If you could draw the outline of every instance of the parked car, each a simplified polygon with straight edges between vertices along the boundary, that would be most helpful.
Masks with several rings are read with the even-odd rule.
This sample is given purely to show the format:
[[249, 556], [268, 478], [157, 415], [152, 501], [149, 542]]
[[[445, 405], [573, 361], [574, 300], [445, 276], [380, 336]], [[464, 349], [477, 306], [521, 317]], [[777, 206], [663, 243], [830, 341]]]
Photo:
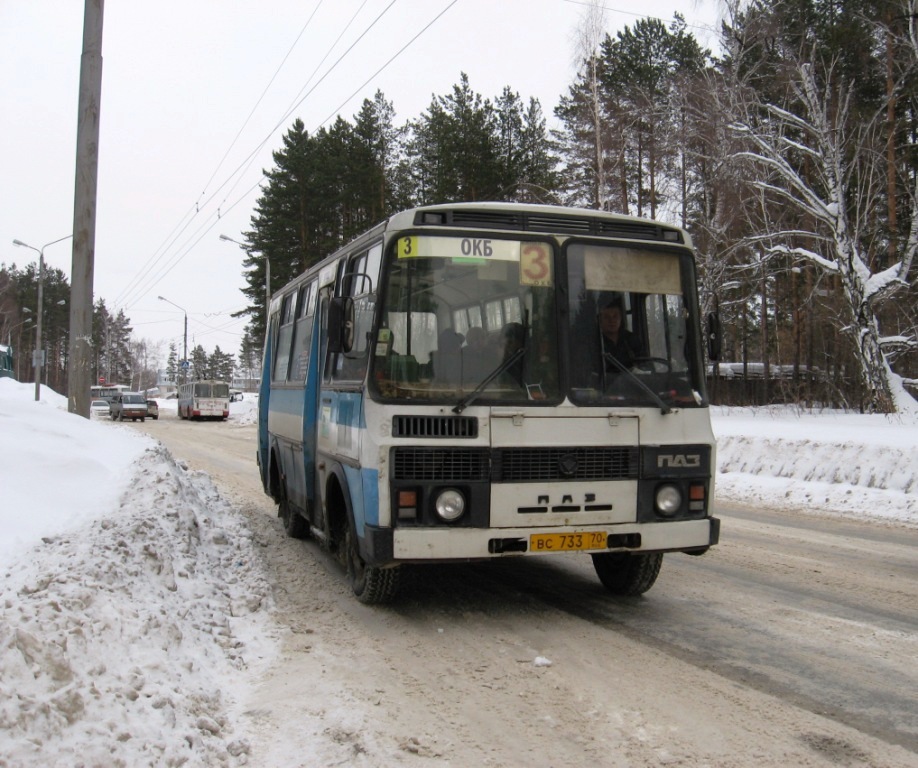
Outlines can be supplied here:
[[94, 415], [98, 417], [106, 417], [110, 415], [110, 406], [108, 400], [102, 399], [92, 399], [90, 406], [90, 416]]
[[159, 412], [158, 404], [155, 400], [150, 399], [146, 400], [147, 408], [147, 415], [154, 420], [158, 420]]
[[144, 421], [147, 415], [147, 402], [145, 398], [141, 393], [133, 392], [121, 392], [115, 394], [112, 398], [110, 408], [110, 413], [112, 420], [124, 421], [126, 419], [133, 421], [139, 420]]

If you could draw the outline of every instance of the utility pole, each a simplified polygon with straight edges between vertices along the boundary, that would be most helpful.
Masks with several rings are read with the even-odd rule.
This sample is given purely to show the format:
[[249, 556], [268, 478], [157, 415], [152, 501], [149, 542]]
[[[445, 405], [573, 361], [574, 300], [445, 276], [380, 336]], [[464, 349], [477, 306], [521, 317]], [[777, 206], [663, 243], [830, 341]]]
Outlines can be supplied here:
[[102, 40], [104, 0], [85, 0], [84, 13], [83, 48], [81, 58], [79, 93], [73, 227], [69, 354], [68, 389], [68, 411], [89, 418], [92, 352], [92, 326], [95, 226], [98, 171], [99, 137], [102, 71]]
[[188, 319], [186, 310], [173, 302], [159, 295], [157, 298], [168, 303], [182, 311], [184, 315], [183, 353], [182, 368], [182, 384], [186, 383], [187, 375], [187, 369], [186, 367], [188, 363], [187, 357], [188, 335]]

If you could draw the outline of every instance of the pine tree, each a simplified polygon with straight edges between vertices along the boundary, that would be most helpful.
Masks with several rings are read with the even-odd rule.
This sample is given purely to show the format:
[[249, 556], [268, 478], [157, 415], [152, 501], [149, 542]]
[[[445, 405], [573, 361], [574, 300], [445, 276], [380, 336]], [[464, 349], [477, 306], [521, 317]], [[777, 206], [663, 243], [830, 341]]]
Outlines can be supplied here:
[[189, 377], [190, 380], [205, 380], [211, 378], [211, 373], [208, 356], [203, 347], [199, 344], [192, 350], [190, 363], [191, 367]]
[[224, 381], [231, 383], [234, 378], [234, 363], [232, 355], [224, 353], [218, 345], [208, 359], [208, 368], [209, 378]]
[[242, 377], [250, 382], [256, 380], [260, 377], [262, 352], [264, 345], [264, 339], [253, 336], [249, 329], [245, 329], [238, 356], [238, 369]]

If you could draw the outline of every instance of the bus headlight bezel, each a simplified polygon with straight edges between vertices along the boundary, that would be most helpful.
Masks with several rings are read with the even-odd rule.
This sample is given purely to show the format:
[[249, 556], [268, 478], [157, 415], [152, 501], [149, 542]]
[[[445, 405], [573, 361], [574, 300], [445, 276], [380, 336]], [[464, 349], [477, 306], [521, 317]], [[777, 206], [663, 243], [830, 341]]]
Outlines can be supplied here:
[[453, 523], [460, 519], [464, 514], [467, 506], [465, 496], [461, 491], [455, 488], [447, 488], [438, 492], [434, 506], [436, 513], [441, 520], [448, 523]]
[[683, 494], [680, 488], [676, 484], [670, 483], [665, 483], [657, 486], [654, 496], [654, 502], [657, 513], [661, 516], [670, 518], [679, 513], [683, 505]]

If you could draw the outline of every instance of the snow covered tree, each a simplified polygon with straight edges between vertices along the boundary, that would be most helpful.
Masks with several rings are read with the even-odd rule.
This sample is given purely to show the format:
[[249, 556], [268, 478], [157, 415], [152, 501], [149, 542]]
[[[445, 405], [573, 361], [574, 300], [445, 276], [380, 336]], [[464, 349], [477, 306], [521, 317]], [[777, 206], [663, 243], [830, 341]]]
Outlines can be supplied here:
[[177, 350], [175, 342], [169, 342], [169, 351], [166, 363], [166, 367], [165, 371], [166, 377], [169, 382], [176, 383], [178, 375], [178, 361]]
[[214, 351], [209, 357], [208, 362], [208, 369], [210, 378], [228, 382], [233, 382], [235, 365], [232, 355], [224, 352], [217, 346]]
[[851, 88], [835, 79], [831, 67], [818, 72], [815, 62], [799, 61], [791, 87], [793, 97], [788, 108], [775, 103], [754, 101], [733, 125], [734, 132], [748, 142], [748, 148], [737, 155], [750, 161], [754, 184], [769, 199], [777, 201], [797, 214], [794, 228], [771, 229], [748, 239], [771, 256], [782, 255], [800, 259], [837, 278], [843, 296], [844, 330], [851, 341], [869, 409], [882, 412], [917, 410], [913, 400], [904, 389], [901, 378], [893, 374], [883, 347], [902, 340], [884, 338], [877, 315], [879, 307], [896, 292], [908, 285], [918, 239], [918, 207], [912, 207], [913, 234], [899, 261], [880, 271], [871, 270], [871, 257], [862, 240], [879, 193], [884, 189], [877, 130], [871, 125], [851, 120]]

